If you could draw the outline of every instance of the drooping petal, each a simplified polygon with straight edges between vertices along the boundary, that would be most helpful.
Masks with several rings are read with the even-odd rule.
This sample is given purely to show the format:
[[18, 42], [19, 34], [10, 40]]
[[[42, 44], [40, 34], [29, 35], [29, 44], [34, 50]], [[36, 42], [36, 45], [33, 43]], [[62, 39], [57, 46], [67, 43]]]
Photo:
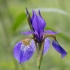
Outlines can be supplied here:
[[44, 50], [43, 52], [45, 55], [48, 51], [50, 47], [50, 39], [48, 38], [46, 38], [44, 44]]
[[52, 43], [53, 46], [55, 50], [59, 52], [61, 54], [62, 58], [66, 56], [67, 52], [59, 45], [57, 41], [53, 40]]
[[43, 34], [54, 34], [52, 35], [57, 34], [61, 31], [55, 32], [51, 30], [47, 30], [43, 32], [45, 33]]
[[34, 53], [36, 50], [36, 48], [34, 40], [31, 40], [30, 44], [33, 49]]
[[28, 31], [26, 32], [20, 32], [20, 33], [25, 35], [29, 35], [35, 33], [32, 31]]
[[21, 63], [29, 60], [32, 56], [34, 52], [32, 45], [28, 46], [25, 46], [20, 40], [14, 47], [14, 56], [16, 60], [18, 60], [19, 63]]
[[32, 21], [32, 25], [35, 31], [36, 30], [39, 34], [39, 32], [44, 31], [44, 29], [46, 24], [42, 18], [41, 17], [36, 15], [36, 14], [34, 10], [34, 15]]

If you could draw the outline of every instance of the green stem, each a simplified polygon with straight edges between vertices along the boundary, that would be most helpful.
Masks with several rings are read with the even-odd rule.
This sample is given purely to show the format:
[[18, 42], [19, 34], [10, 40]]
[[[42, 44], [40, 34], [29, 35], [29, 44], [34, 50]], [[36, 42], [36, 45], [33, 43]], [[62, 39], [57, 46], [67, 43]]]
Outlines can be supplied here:
[[39, 65], [38, 70], [40, 70], [40, 66]]
[[35, 41], [36, 49], [36, 60], [38, 60], [38, 50], [37, 43]]
[[44, 44], [44, 42], [40, 44], [39, 47], [41, 47], [41, 48], [38, 54], [37, 65], [39, 70], [40, 70], [40, 68], [43, 56]]

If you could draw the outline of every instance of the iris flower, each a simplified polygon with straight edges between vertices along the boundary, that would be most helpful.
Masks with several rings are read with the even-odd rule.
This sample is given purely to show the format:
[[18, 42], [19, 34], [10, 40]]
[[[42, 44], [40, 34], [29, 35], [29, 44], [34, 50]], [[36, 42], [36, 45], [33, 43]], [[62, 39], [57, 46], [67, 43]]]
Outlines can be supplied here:
[[62, 48], [58, 42], [57, 43], [56, 36], [54, 36], [60, 32], [55, 32], [51, 30], [44, 30], [46, 26], [46, 22], [45, 21], [42, 17], [39, 9], [38, 14], [38, 16], [34, 10], [32, 12], [32, 18], [30, 15], [27, 9], [26, 8], [26, 13], [29, 25], [30, 27], [32, 29], [26, 32], [22, 32], [20, 33], [24, 35], [28, 35], [32, 34], [33, 36], [34, 37], [30, 37], [20, 40], [22, 41], [17, 42], [15, 46], [14, 47], [14, 56], [16, 60], [20, 63], [26, 62], [27, 61], [31, 58], [35, 51], [37, 52], [37, 56], [39, 61], [45, 53], [46, 54], [49, 49], [50, 45], [50, 38], [48, 37], [52, 37], [53, 38], [52, 43], [53, 48], [59, 53], [60, 53], [62, 58], [66, 56], [67, 52]]

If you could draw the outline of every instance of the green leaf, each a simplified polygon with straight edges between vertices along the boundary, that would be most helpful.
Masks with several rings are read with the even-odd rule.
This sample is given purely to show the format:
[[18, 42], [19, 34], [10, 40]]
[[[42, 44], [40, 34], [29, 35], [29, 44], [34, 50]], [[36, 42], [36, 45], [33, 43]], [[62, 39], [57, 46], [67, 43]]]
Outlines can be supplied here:
[[[69, 16], [69, 13], [66, 11], [61, 9], [55, 8], [35, 8], [34, 10], [38, 12], [39, 9], [40, 11], [45, 13], [46, 12], [50, 12], [59, 13], [64, 15]], [[33, 9], [30, 9], [30, 13], [31, 11]]]
[[22, 23], [26, 18], [26, 14], [24, 13], [22, 13], [18, 15], [12, 27], [12, 30], [14, 31], [18, 30], [17, 29]]

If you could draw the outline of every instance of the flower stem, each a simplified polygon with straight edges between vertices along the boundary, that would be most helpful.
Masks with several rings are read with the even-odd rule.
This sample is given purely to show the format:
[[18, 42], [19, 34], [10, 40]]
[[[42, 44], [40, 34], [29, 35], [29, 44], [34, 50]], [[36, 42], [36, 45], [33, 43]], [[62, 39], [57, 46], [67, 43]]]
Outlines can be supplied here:
[[40, 66], [39, 65], [38, 70], [40, 70]]
[[40, 70], [40, 68], [43, 56], [44, 44], [44, 42], [40, 44], [39, 47], [41, 47], [38, 54], [37, 63], [38, 69]]

